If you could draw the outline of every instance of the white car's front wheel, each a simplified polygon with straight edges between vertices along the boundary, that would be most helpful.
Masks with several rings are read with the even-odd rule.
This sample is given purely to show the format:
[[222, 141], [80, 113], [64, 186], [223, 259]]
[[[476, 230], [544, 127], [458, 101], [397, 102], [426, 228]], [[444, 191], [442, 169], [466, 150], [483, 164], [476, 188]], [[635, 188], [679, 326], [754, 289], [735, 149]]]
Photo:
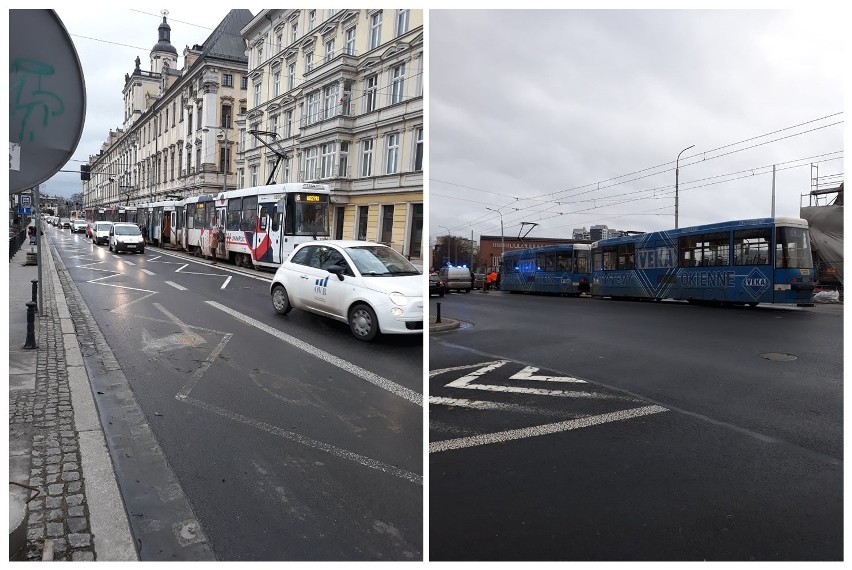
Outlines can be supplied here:
[[372, 308], [365, 304], [359, 304], [350, 309], [348, 320], [350, 325], [350, 329], [353, 335], [360, 340], [367, 341], [373, 340], [379, 331], [379, 325], [375, 313]]

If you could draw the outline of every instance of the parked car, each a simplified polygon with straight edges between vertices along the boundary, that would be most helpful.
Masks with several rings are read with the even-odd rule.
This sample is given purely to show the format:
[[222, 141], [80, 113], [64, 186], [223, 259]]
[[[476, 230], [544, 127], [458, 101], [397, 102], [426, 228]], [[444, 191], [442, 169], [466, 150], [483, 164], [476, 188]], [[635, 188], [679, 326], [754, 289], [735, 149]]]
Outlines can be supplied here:
[[110, 239], [110, 231], [113, 225], [113, 222], [103, 221], [100, 221], [92, 223], [92, 234], [91, 238], [94, 244], [99, 245], [102, 243], [108, 244]]
[[439, 275], [445, 284], [445, 292], [448, 292], [452, 289], [462, 292], [469, 293], [473, 284], [473, 275], [469, 269], [464, 267], [445, 267], [440, 269]]
[[88, 224], [85, 220], [77, 219], [73, 219], [71, 225], [70, 229], [71, 233], [85, 233]]
[[113, 223], [109, 231], [109, 250], [118, 253], [122, 250], [132, 252], [144, 253], [144, 247], [145, 245], [141, 230], [136, 224], [130, 223]]
[[440, 297], [443, 297], [445, 293], [445, 286], [444, 282], [438, 274], [439, 273], [432, 273], [429, 277], [429, 295], [436, 294]]
[[272, 304], [277, 313], [287, 315], [293, 307], [319, 314], [348, 324], [353, 335], [359, 340], [370, 341], [378, 334], [408, 334], [423, 333], [423, 317], [422, 274], [403, 256], [388, 246], [367, 241], [325, 240], [304, 243], [298, 246], [276, 271], [270, 289]]
[[485, 282], [485, 277], [486, 277], [484, 273], [474, 273], [474, 279], [473, 288], [483, 290]]

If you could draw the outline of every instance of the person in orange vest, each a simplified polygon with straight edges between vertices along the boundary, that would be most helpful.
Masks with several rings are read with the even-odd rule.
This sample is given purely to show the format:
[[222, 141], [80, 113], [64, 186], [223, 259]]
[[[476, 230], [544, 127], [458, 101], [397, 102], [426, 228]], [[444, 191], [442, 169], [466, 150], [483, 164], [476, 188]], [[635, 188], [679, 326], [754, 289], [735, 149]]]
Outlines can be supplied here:
[[493, 290], [496, 284], [497, 274], [492, 270], [486, 277], [486, 286], [488, 290]]

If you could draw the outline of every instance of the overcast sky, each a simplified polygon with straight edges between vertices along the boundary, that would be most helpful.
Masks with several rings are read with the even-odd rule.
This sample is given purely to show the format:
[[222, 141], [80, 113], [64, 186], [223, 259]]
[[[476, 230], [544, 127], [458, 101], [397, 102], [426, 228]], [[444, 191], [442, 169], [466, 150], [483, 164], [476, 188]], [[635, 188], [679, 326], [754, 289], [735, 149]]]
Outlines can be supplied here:
[[[73, 41], [85, 76], [87, 109], [82, 137], [70, 161], [63, 169], [73, 172], [59, 172], [42, 186], [41, 192], [47, 195], [69, 196], [82, 190], [79, 172], [80, 165], [88, 161], [88, 156], [97, 154], [111, 131], [123, 126], [123, 91], [125, 74], [133, 72], [136, 56], [140, 58], [142, 71], [150, 71], [150, 52], [158, 40], [158, 28], [162, 20], [161, 8], [168, 8], [167, 20], [171, 28], [170, 39], [178, 54], [178, 65], [183, 66], [183, 51], [185, 47], [203, 43], [233, 6], [218, 0], [203, 3], [185, 3], [147, 8], [137, 4], [132, 7], [110, 7], [102, 2], [94, 6], [72, 4], [55, 10]], [[255, 15], [262, 9], [245, 6]]]
[[674, 228], [675, 161], [681, 151], [679, 178], [679, 227], [729, 220], [770, 216], [772, 205], [772, 165], [776, 165], [776, 216], [799, 216], [800, 196], [811, 189], [811, 163], [817, 164], [822, 182], [839, 182], [843, 167], [844, 124], [842, 34], [839, 15], [802, 11], [527, 10], [505, 11], [429, 11], [428, 141], [431, 244], [438, 235], [500, 235], [500, 211], [506, 236], [518, 236], [522, 222], [535, 222], [530, 237], [571, 237], [573, 229], [602, 223], [613, 229], [649, 231]]

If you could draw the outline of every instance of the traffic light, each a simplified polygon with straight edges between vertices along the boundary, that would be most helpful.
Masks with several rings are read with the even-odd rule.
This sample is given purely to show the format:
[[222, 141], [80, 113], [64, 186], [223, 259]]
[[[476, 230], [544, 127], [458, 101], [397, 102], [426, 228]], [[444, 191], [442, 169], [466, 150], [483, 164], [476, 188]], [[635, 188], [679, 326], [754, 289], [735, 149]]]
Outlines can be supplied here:
[[81, 165], [80, 169], [81, 171], [81, 180], [86, 181], [86, 180], [90, 180], [90, 165], [86, 164], [85, 165]]

